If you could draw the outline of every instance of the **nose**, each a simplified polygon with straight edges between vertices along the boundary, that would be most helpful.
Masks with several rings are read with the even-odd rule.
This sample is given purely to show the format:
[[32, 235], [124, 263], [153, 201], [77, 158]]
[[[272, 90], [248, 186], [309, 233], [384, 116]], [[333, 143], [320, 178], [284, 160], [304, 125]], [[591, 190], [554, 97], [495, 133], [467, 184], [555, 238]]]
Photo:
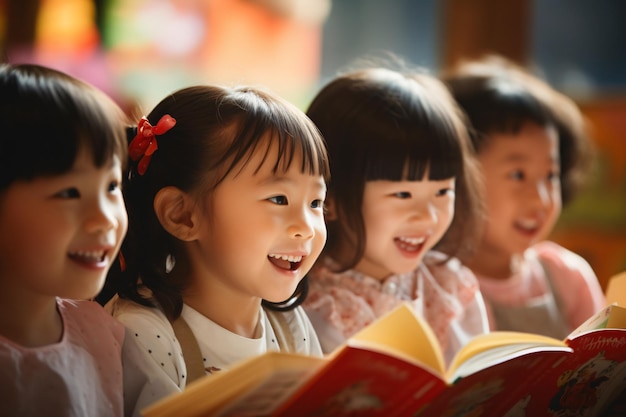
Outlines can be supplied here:
[[547, 207], [553, 204], [551, 193], [551, 186], [545, 181], [538, 181], [534, 187], [532, 187], [532, 197], [531, 195], [532, 200], [541, 205]]
[[418, 221], [424, 223], [435, 224], [438, 222], [438, 218], [437, 211], [434, 205], [429, 201], [428, 202], [418, 201], [414, 206], [411, 216], [413, 220]]
[[315, 232], [315, 229], [313, 225], [314, 220], [312, 214], [307, 213], [306, 209], [302, 210], [294, 210], [293, 214], [290, 219], [288, 229], [288, 233], [291, 238], [300, 239], [309, 239], [313, 237]]
[[116, 207], [116, 205], [104, 199], [98, 199], [90, 204], [87, 210], [87, 214], [85, 222], [85, 227], [88, 233], [106, 232], [117, 228], [119, 224], [120, 209]]

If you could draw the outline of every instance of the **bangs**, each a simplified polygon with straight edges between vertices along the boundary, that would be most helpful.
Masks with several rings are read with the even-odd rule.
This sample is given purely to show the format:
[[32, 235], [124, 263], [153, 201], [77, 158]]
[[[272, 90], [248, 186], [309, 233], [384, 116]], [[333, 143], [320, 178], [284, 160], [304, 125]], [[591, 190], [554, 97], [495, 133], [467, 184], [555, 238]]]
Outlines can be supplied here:
[[[373, 127], [371, 122], [364, 125], [368, 127], [360, 133], [367, 145], [354, 150], [356, 160], [367, 161], [364, 168], [365, 181], [379, 180], [402, 181], [400, 180], [421, 181], [428, 170], [428, 180], [444, 180], [461, 175], [463, 168], [463, 150], [459, 136], [464, 134], [462, 128], [454, 123], [449, 114], [450, 109], [440, 108], [432, 105], [428, 106], [416, 99], [401, 117], [392, 110], [385, 116], [378, 115], [378, 123]], [[398, 161], [406, 161], [400, 165]]]
[[549, 110], [529, 91], [511, 80], [505, 79], [496, 79], [487, 81], [482, 91], [472, 91], [461, 86], [452, 86], [458, 88], [457, 97], [459, 103], [465, 110], [474, 128], [478, 134], [485, 134], [498, 133], [517, 134], [525, 123], [532, 122], [540, 126], [547, 126], [552, 118]]
[[78, 109], [77, 113], [78, 139], [80, 146], [84, 146], [92, 151], [94, 166], [101, 167], [110, 161], [113, 156], [118, 156], [123, 164], [126, 159], [127, 151], [127, 138], [124, 125], [125, 115], [111, 100], [102, 93], [96, 91], [93, 96], [83, 95], [77, 105]]
[[9, 161], [4, 161], [4, 167], [12, 172], [11, 176], [16, 179], [31, 179], [38, 176], [57, 175], [68, 171], [72, 168], [79, 150], [83, 146], [92, 152], [94, 165], [100, 167], [109, 161], [113, 155], [118, 155], [123, 164], [126, 158], [125, 136], [123, 126], [124, 116], [120, 109], [103, 93], [79, 81], [60, 75], [56, 78], [46, 77], [36, 68], [32, 68], [30, 73], [21, 75], [13, 84], [10, 92], [14, 99], [9, 105], [2, 103], [2, 110], [8, 117], [9, 122], [6, 128], [12, 140], [4, 145], [10, 148], [6, 154], [14, 156]]
[[[236, 130], [234, 138], [230, 142], [228, 150], [216, 165], [220, 166], [225, 161], [230, 161], [229, 166], [223, 175], [222, 179], [238, 166], [239, 171], [246, 166], [252, 155], [259, 151], [264, 152], [264, 158], [260, 165], [256, 168], [255, 173], [266, 163], [273, 164], [272, 169], [273, 173], [283, 173], [290, 169], [293, 164], [299, 164], [300, 172], [311, 175], [323, 177], [327, 183], [330, 178], [330, 171], [326, 150], [322, 136], [309, 118], [285, 102], [273, 100], [264, 100], [264, 96], [255, 94], [246, 93], [239, 95], [238, 100], [245, 100], [244, 107], [246, 111], [238, 115], [231, 124], [231, 128]], [[268, 159], [270, 151], [273, 146], [277, 146], [277, 158], [273, 161]]]

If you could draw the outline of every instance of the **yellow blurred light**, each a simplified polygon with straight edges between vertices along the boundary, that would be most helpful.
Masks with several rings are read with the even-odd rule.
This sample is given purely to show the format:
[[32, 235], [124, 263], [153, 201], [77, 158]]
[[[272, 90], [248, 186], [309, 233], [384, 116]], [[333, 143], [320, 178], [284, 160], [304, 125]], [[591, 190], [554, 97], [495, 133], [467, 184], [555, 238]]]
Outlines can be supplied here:
[[37, 49], [42, 52], [84, 52], [92, 49], [97, 45], [99, 37], [94, 18], [95, 12], [92, 0], [46, 0], [41, 3], [36, 32], [36, 41]]

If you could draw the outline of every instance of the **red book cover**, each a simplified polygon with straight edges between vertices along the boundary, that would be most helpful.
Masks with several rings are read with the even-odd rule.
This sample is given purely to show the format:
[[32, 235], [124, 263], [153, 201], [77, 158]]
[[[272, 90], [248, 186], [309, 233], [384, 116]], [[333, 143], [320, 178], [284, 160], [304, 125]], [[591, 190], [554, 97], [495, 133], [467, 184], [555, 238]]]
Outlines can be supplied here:
[[[404, 416], [435, 417], [480, 416], [505, 416], [508, 411], [517, 407], [527, 401], [527, 395], [530, 389], [552, 366], [571, 354], [571, 350], [567, 348], [553, 347], [555, 348], [529, 348], [516, 353], [496, 364], [490, 366], [458, 380], [418, 413], [415, 407], [408, 408]], [[542, 416], [545, 414], [532, 414], [524, 414], [528, 416]], [[516, 416], [525, 416], [522, 414], [512, 414]]]
[[325, 416], [344, 417], [387, 417], [396, 415], [408, 398], [419, 396], [419, 403], [426, 404], [447, 387], [445, 382], [426, 368], [420, 366], [410, 359], [394, 356], [375, 350], [346, 346], [324, 370], [303, 387], [299, 395], [293, 396], [285, 406], [272, 415], [283, 417], [320, 417]]
[[450, 364], [445, 365], [440, 347], [431, 329], [406, 303], [358, 333], [326, 358], [317, 358], [278, 352], [270, 352], [250, 359], [223, 373], [198, 380], [181, 393], [162, 400], [143, 412], [145, 417], [243, 417], [262, 416], [285, 417], [377, 417], [455, 417], [501, 416], [600, 417], [605, 410], [618, 410], [620, 405], [615, 404], [626, 383], [626, 308], [610, 306], [596, 314], [563, 341], [535, 334], [512, 332], [493, 332], [475, 337], [459, 351]]
[[537, 389], [530, 392], [530, 399], [526, 408], [526, 415], [544, 415], [549, 417], [572, 416], [601, 416], [619, 396], [621, 392], [626, 386], [626, 329], [597, 329], [575, 336], [566, 342], [573, 349], [573, 353], [555, 365], [544, 379], [537, 384]]

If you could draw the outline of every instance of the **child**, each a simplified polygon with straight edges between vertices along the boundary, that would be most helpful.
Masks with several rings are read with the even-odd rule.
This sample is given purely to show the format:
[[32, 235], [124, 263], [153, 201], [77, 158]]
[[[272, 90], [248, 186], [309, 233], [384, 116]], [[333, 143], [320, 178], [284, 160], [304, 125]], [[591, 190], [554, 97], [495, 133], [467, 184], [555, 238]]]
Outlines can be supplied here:
[[[350, 336], [405, 300], [411, 301], [416, 310], [429, 322], [442, 346], [447, 361], [473, 336], [487, 331], [487, 323], [482, 300], [475, 277], [454, 258], [434, 250], [435, 246], [452, 255], [463, 250], [474, 230], [479, 209], [476, 193], [476, 170], [472, 162], [470, 146], [459, 111], [446, 89], [437, 79], [425, 74], [405, 74], [388, 69], [371, 68], [338, 76], [322, 89], [314, 99], [307, 113], [321, 131], [327, 143], [332, 174], [327, 201], [328, 241], [320, 260], [310, 275], [310, 290], [305, 306], [317, 332], [324, 352], [331, 351]], [[455, 209], [462, 215], [454, 217]]]
[[41, 66], [3, 64], [0, 68], [0, 123], [2, 127], [0, 161], [0, 360], [1, 415], [22, 416], [123, 416], [122, 364], [121, 357], [124, 328], [107, 314], [98, 303], [90, 301], [102, 288], [107, 272], [118, 251], [127, 228], [127, 217], [120, 187], [126, 152], [123, 114], [116, 104], [97, 89], [65, 74]]
[[464, 261], [478, 277], [487, 306], [492, 329], [525, 331], [563, 338], [591, 315], [604, 306], [604, 297], [594, 272], [584, 259], [553, 242], [545, 241], [557, 221], [563, 203], [571, 199], [579, 181], [588, 143], [585, 136], [580, 112], [573, 102], [524, 70], [498, 58], [491, 57], [484, 60], [463, 64], [443, 77], [458, 102], [467, 114], [472, 128], [472, 138], [483, 173], [486, 202], [486, 222], [482, 238], [474, 253]]
[[125, 194], [129, 216], [129, 234], [122, 247], [123, 272], [113, 267], [110, 279], [118, 294], [106, 305], [113, 315], [134, 332], [149, 363], [143, 387], [134, 382], [134, 392], [127, 396], [136, 398], [138, 410], [171, 392], [183, 390], [193, 379], [225, 369], [246, 358], [272, 350], [288, 351], [318, 356], [322, 354], [317, 337], [300, 304], [306, 294], [307, 282], [302, 280], [320, 253], [326, 240], [323, 208], [329, 171], [323, 139], [313, 124], [300, 110], [271, 94], [251, 88], [225, 88], [214, 86], [196, 86], [180, 90], [163, 99], [148, 116], [140, 121], [137, 133], [128, 148], [132, 162]]

